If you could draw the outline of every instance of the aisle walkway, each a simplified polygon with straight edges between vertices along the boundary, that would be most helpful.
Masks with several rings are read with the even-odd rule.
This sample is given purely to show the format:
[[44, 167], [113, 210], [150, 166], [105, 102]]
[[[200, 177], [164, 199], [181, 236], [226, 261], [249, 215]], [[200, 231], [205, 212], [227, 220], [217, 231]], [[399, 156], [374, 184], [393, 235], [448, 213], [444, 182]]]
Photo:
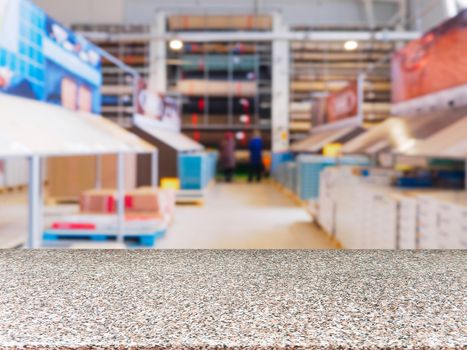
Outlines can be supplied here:
[[[156, 248], [169, 249], [288, 249], [330, 248], [334, 247], [329, 238], [310, 222], [310, 218], [303, 209], [298, 207], [286, 196], [270, 184], [251, 185], [244, 184], [218, 184], [210, 189], [204, 206], [177, 206], [176, 217], [166, 236], [156, 242]], [[4, 194], [0, 197], [0, 249], [20, 246], [26, 241], [27, 233], [27, 192]], [[107, 242], [100, 244], [85, 241], [74, 243], [73, 248], [116, 248], [115, 243]], [[63, 245], [69, 247], [71, 243], [67, 242]]]
[[0, 194], [0, 249], [7, 249], [19, 247], [23, 245], [27, 238], [28, 222], [27, 191], [17, 191], [19, 192], [5, 193]]
[[178, 206], [174, 223], [165, 237], [157, 243], [157, 248], [169, 249], [167, 248], [185, 249], [189, 248], [216, 249], [287, 249], [334, 248], [333, 244], [325, 234], [310, 222], [310, 218], [304, 210], [298, 207], [286, 196], [270, 184], [264, 184], [218, 184], [211, 188], [204, 206]]

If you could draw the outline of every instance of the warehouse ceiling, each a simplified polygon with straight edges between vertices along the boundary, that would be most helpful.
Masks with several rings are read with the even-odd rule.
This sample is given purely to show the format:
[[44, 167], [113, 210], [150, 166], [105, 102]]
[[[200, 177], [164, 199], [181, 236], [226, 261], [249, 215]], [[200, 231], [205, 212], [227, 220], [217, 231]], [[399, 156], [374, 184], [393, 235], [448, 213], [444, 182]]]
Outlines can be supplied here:
[[435, 25], [467, 5], [465, 0], [239, 0], [234, 2], [230, 0], [83, 0], [79, 1], [47, 0], [33, 0], [52, 15], [66, 24], [86, 23], [127, 24], [148, 24], [153, 22], [155, 10], [169, 10], [176, 13], [195, 14], [209, 14], [222, 12], [243, 13], [281, 11], [288, 25], [292, 27], [335, 28], [347, 29], [352, 28], [384, 28], [399, 25], [401, 16], [406, 10], [409, 28], [425, 30]]

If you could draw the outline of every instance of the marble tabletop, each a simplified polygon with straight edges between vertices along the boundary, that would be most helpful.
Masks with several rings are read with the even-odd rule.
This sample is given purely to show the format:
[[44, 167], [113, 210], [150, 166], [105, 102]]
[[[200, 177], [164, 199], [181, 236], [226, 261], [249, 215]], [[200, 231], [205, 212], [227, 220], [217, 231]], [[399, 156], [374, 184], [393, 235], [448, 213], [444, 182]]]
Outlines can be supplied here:
[[467, 296], [466, 279], [467, 253], [463, 251], [289, 251], [285, 250], [245, 251], [128, 251], [0, 250], [0, 349], [243, 349], [443, 349], [467, 349]]

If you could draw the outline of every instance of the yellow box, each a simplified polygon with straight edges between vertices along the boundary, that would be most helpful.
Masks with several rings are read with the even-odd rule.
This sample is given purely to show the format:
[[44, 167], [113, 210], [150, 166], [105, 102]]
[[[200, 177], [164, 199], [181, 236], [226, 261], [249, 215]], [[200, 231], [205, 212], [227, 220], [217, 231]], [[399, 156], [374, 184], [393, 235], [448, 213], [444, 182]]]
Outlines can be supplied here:
[[166, 189], [179, 190], [180, 188], [180, 180], [177, 178], [162, 178], [161, 181], [161, 187], [162, 189]]
[[332, 144], [327, 144], [323, 149], [323, 155], [325, 156], [332, 157], [336, 157], [341, 155], [342, 145], [338, 143], [330, 143]]

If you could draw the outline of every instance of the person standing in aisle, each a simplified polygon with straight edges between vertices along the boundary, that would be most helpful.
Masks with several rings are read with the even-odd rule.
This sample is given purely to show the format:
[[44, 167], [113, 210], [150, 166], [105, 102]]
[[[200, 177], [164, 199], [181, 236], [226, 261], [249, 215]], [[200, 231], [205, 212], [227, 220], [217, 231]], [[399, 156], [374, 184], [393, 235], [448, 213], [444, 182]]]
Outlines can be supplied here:
[[232, 132], [226, 132], [223, 139], [221, 142], [220, 147], [220, 162], [221, 168], [224, 174], [225, 181], [228, 183], [232, 182], [235, 169], [236, 162], [235, 155], [235, 146], [236, 148], [234, 136]]
[[263, 150], [263, 142], [261, 137], [261, 133], [257, 130], [255, 130], [253, 136], [249, 142], [250, 162], [248, 180], [251, 183], [255, 178], [257, 182], [261, 181], [264, 169], [262, 152]]

